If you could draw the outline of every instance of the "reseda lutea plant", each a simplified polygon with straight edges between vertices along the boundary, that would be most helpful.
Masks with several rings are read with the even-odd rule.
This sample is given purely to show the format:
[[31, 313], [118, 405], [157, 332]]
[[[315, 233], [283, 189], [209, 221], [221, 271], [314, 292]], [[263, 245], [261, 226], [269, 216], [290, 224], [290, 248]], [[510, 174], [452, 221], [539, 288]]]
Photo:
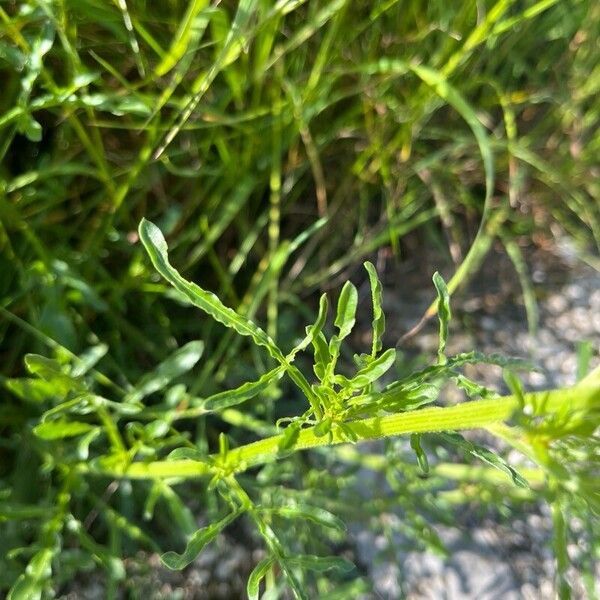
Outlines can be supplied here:
[[[263, 586], [275, 598], [287, 588], [295, 598], [354, 596], [369, 587], [338, 549], [345, 536], [343, 516], [355, 521], [377, 516], [376, 511], [401, 511], [403, 528], [419, 545], [444, 551], [422, 508], [439, 500], [440, 506], [471, 501], [474, 485], [481, 497], [501, 492], [502, 502], [545, 501], [552, 506], [558, 589], [562, 598], [569, 597], [567, 546], [572, 515], [587, 520], [591, 557], [599, 540], [600, 486], [598, 428], [600, 424], [600, 370], [594, 371], [572, 388], [525, 394], [512, 370], [524, 366], [521, 361], [471, 352], [448, 357], [446, 351], [450, 305], [445, 282], [434, 274], [439, 322], [439, 342], [437, 363], [399, 379], [390, 376], [396, 359], [395, 349], [383, 349], [384, 318], [381, 286], [373, 265], [365, 263], [371, 289], [372, 341], [368, 352], [354, 356], [354, 374], [340, 374], [338, 366], [342, 345], [355, 324], [359, 293], [350, 281], [340, 291], [333, 321], [333, 334], [327, 335], [328, 299], [321, 296], [317, 318], [297, 345], [286, 352], [257, 325], [225, 305], [215, 295], [184, 279], [169, 261], [167, 244], [160, 229], [144, 219], [139, 228], [140, 238], [155, 268], [184, 299], [269, 354], [272, 367], [255, 380], [205, 398], [190, 395], [183, 385], [170, 385], [199, 361], [205, 349], [201, 341], [189, 342], [131, 387], [124, 390], [94, 369], [107, 348], [98, 345], [79, 357], [63, 352], [56, 360], [29, 354], [25, 362], [33, 378], [8, 380], [7, 387], [20, 398], [47, 407], [32, 429], [45, 472], [52, 472], [61, 486], [48, 495], [52, 510], [47, 517], [29, 507], [24, 518], [43, 518], [32, 557], [11, 588], [9, 599], [39, 598], [58, 582], [62, 566], [61, 546], [68, 541], [106, 570], [113, 592], [126, 573], [117, 551], [98, 542], [88, 533], [90, 520], [81, 507], [92, 505], [113, 536], [124, 536], [155, 552], [166, 545], [116, 510], [95, 490], [95, 481], [131, 482], [143, 499], [145, 517], [151, 519], [161, 500], [187, 541], [182, 553], [170, 549], [160, 557], [170, 569], [183, 569], [230, 524], [242, 517], [253, 527], [265, 553], [246, 581], [248, 598], [257, 599]], [[265, 396], [286, 375], [306, 400], [306, 411], [269, 424], [254, 418], [240, 405]], [[260, 433], [259, 440], [232, 448], [229, 436], [221, 432], [217, 453], [191, 442], [182, 423], [201, 421], [210, 417]], [[395, 495], [365, 503], [359, 510], [342, 500], [345, 493], [357, 494], [351, 467], [362, 466], [383, 472]], [[462, 437], [460, 431], [483, 428], [522, 453], [532, 465], [518, 472], [499, 455]], [[482, 361], [503, 367], [512, 395], [500, 397], [463, 374], [460, 367]], [[192, 514], [173, 487], [194, 479], [203, 479], [209, 524], [198, 530]], [[393, 445], [381, 456], [360, 452], [359, 441], [408, 435], [416, 461]], [[466, 393], [467, 401], [451, 406], [433, 406], [442, 385], [451, 381]], [[469, 461], [470, 456], [484, 462], [479, 468], [439, 460], [449, 453], [442, 446]], [[299, 354], [311, 349], [313, 376], [309, 377], [294, 363]], [[165, 390], [162, 403], [149, 402], [150, 395]], [[309, 462], [299, 460], [302, 450], [315, 449]], [[392, 384], [377, 385], [385, 374]]]

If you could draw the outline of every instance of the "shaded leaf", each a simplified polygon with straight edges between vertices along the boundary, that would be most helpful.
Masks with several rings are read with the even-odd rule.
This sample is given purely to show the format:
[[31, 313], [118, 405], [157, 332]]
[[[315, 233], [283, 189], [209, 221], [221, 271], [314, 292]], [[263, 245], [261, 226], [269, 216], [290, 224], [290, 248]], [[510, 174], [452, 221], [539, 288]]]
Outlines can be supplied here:
[[411, 447], [415, 453], [419, 466], [424, 473], [429, 473], [429, 465], [428, 461], [427, 456], [422, 447], [420, 442], [421, 440], [421, 434], [415, 433], [410, 435], [410, 443]]
[[465, 439], [463, 436], [457, 433], [442, 433], [442, 437], [467, 452], [509, 475], [517, 486], [528, 488], [529, 486], [526, 480], [511, 466], [502, 457], [488, 449]]
[[331, 431], [332, 421], [331, 417], [327, 417], [319, 422], [313, 429], [315, 437], [322, 437]]
[[158, 365], [155, 369], [141, 378], [127, 395], [125, 399], [126, 402], [138, 402], [145, 397], [160, 390], [165, 388], [172, 380], [193, 368], [200, 358], [204, 349], [204, 343], [201, 341], [193, 341], [186, 344], [177, 350], [164, 361]]
[[92, 431], [98, 427], [87, 423], [77, 421], [57, 420], [55, 421], [46, 421], [34, 427], [33, 431], [35, 435], [45, 440], [53, 440], [74, 437]]
[[288, 450], [293, 447], [297, 440], [299, 436], [300, 432], [300, 425], [297, 423], [292, 423], [286, 427], [278, 444], [278, 450], [281, 452]]
[[240, 515], [240, 511], [236, 511], [231, 513], [219, 521], [197, 531], [190, 539], [183, 553], [179, 554], [172, 551], [167, 552], [161, 555], [161, 560], [166, 567], [173, 570], [181, 570], [191, 563], [200, 553], [207, 544], [213, 541], [222, 529], [223, 529]]
[[[207, 20], [203, 18], [198, 19], [198, 15], [208, 4], [208, 0], [194, 0], [188, 4], [186, 12], [181, 21], [173, 39], [170, 47], [166, 54], [159, 64], [155, 69], [155, 75], [158, 77], [162, 76], [169, 72], [186, 53], [192, 37], [199, 24], [201, 32], [206, 26]], [[196, 23], [197, 19], [200, 23]]]
[[344, 558], [332, 556], [324, 557], [309, 555], [303, 555], [286, 558], [286, 561], [293, 566], [298, 566], [305, 569], [318, 572], [324, 572], [333, 569], [345, 572], [351, 571], [355, 568], [353, 563]]
[[285, 518], [291, 518], [296, 519], [309, 520], [322, 526], [334, 529], [340, 531], [346, 531], [345, 523], [335, 515], [328, 511], [318, 507], [303, 504], [300, 506], [287, 506], [270, 509], [271, 512]]

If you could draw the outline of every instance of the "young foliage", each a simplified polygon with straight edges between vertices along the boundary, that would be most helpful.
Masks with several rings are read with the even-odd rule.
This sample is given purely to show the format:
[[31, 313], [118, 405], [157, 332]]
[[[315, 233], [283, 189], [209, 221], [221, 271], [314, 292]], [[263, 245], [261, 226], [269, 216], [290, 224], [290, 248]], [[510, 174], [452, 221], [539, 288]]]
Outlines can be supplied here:
[[[349, 560], [333, 554], [335, 546], [346, 534], [344, 520], [355, 517], [353, 502], [346, 505], [328, 493], [335, 489], [356, 495], [356, 483], [317, 467], [326, 447], [328, 461], [339, 460], [345, 471], [361, 464], [361, 453], [352, 454], [344, 444], [408, 435], [413, 459], [405, 448], [399, 455], [365, 456], [365, 467], [384, 470], [394, 495], [368, 509], [376, 518], [378, 507], [405, 512], [403, 533], [436, 551], [444, 551], [433, 527], [427, 524], [423, 494], [438, 493], [442, 505], [448, 498], [457, 503], [471, 499], [459, 484], [470, 473], [481, 473], [480, 485], [514, 485], [501, 490], [512, 501], [531, 500], [533, 494], [551, 503], [556, 527], [555, 541], [560, 589], [568, 591], [565, 516], [568, 508], [585, 506], [600, 515], [597, 474], [590, 468], [598, 454], [600, 379], [594, 371], [572, 388], [530, 393], [524, 391], [513, 370], [528, 366], [523, 361], [472, 352], [447, 357], [446, 346], [451, 311], [445, 281], [436, 273], [433, 279], [438, 294], [440, 339], [437, 362], [397, 380], [393, 375], [397, 351], [383, 348], [384, 319], [380, 281], [371, 263], [365, 263], [372, 301], [372, 341], [369, 353], [356, 355], [353, 374], [338, 373], [342, 344], [348, 339], [359, 314], [357, 289], [348, 281], [341, 290], [329, 340], [326, 295], [320, 297], [317, 317], [302, 339], [287, 353], [253, 321], [226, 306], [217, 296], [182, 278], [168, 260], [166, 241], [157, 227], [143, 220], [139, 235], [156, 268], [175, 288], [215, 320], [267, 351], [277, 364], [254, 379], [204, 398], [191, 395], [184, 384], [176, 382], [197, 366], [205, 345], [195, 340], [178, 349], [125, 390], [93, 369], [106, 350], [103, 346], [90, 348], [79, 357], [58, 353], [56, 359], [27, 354], [26, 365], [31, 377], [6, 380], [5, 386], [37, 412], [31, 424], [31, 437], [49, 469], [56, 469], [64, 481], [65, 491], [54, 497], [59, 507], [40, 529], [36, 553], [31, 558], [24, 574], [14, 581], [9, 598], [41, 597], [51, 583], [63, 535], [74, 535], [81, 547], [95, 556], [113, 582], [124, 578], [122, 563], [70, 518], [71, 494], [92, 484], [95, 478], [152, 484], [145, 492], [143, 515], [151, 519], [162, 500], [170, 518], [186, 537], [184, 551], [167, 550], [160, 558], [169, 569], [184, 569], [235, 520], [252, 524], [267, 554], [254, 568], [247, 582], [248, 598], [258, 598], [263, 581], [269, 590], [288, 588], [295, 599], [313, 598], [313, 591], [341, 585], [353, 590], [364, 589]], [[304, 393], [306, 404], [278, 423], [289, 423], [282, 430], [235, 409], [253, 398], [265, 399], [277, 384], [285, 386], [285, 376]], [[243, 423], [268, 436], [234, 446], [229, 434], [220, 433], [218, 451], [211, 454], [205, 446], [194, 444], [175, 422], [184, 419], [205, 420], [209, 414], [226, 423]], [[498, 453], [464, 438], [459, 432], [481, 427], [525, 454], [536, 465], [520, 473]], [[206, 480], [203, 493], [212, 507], [207, 525], [196, 531], [193, 515], [173, 486], [197, 477]], [[504, 368], [511, 395], [501, 397], [462, 374], [462, 366], [487, 362]], [[114, 535], [125, 535], [155, 551], [158, 544], [129, 518], [101, 501], [103, 518]], [[438, 402], [440, 388], [449, 381], [475, 398], [449, 407]], [[466, 461], [482, 461], [480, 466], [440, 463], [440, 443]], [[312, 346], [314, 380], [292, 362]], [[302, 477], [297, 454], [314, 448], [314, 466]], [[7, 513], [35, 519], [41, 514], [15, 505], [6, 507]], [[409, 488], [398, 480], [399, 474], [420, 484]], [[458, 482], [452, 490], [440, 473]]]

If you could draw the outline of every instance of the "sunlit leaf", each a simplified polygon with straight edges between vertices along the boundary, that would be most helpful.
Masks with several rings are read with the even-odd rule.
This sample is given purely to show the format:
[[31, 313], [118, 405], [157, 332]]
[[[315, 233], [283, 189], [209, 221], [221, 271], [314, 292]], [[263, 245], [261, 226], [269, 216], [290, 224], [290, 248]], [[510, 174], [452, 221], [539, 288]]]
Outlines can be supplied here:
[[344, 285], [342, 289], [338, 300], [336, 317], [334, 323], [339, 330], [338, 338], [341, 340], [348, 336], [354, 326], [358, 300], [358, 293], [355, 286], [348, 280]]
[[257, 381], [247, 382], [237, 388], [220, 392], [209, 397], [204, 401], [203, 406], [208, 410], [218, 411], [233, 406], [240, 404], [255, 397], [267, 389], [276, 381], [281, 378], [284, 372], [284, 367], [280, 366], [264, 374]]
[[271, 338], [261, 329], [249, 320], [223, 304], [216, 295], [201, 288], [197, 285], [185, 280], [170, 264], [168, 258], [168, 246], [159, 228], [144, 218], [139, 225], [139, 235], [157, 271], [178, 290], [182, 293], [196, 306], [227, 327], [231, 328], [241, 335], [250, 337], [256, 344], [265, 347], [271, 356], [281, 362], [285, 361], [284, 357]]
[[382, 287], [375, 268], [373, 264], [367, 261], [364, 264], [368, 274], [371, 290], [373, 318], [372, 325], [372, 356], [375, 356], [382, 348], [382, 339], [385, 329], [385, 315], [382, 308]]
[[368, 365], [359, 370], [353, 378], [349, 380], [342, 376], [336, 376], [335, 381], [346, 387], [353, 389], [360, 389], [378, 380], [382, 375], [386, 373], [395, 362], [396, 354], [396, 350], [392, 348], [387, 350], [378, 357], [370, 361]]

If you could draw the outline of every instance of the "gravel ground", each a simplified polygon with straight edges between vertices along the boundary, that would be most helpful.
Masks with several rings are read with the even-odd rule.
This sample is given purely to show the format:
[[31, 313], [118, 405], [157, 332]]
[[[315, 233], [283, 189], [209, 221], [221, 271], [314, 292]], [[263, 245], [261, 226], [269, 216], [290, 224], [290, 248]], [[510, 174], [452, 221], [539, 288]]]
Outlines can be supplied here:
[[[511, 264], [499, 255], [492, 256], [472, 285], [453, 300], [454, 314], [448, 353], [476, 350], [530, 358], [542, 370], [524, 375], [523, 380], [529, 390], [574, 384], [577, 365], [577, 343], [583, 340], [591, 342], [596, 350], [592, 365], [598, 364], [597, 350], [600, 346], [600, 273], [573, 261], [566, 247], [554, 254], [537, 251], [527, 256], [539, 303], [540, 325], [534, 338], [529, 335], [519, 286]], [[448, 560], [426, 552], [396, 552], [396, 561], [377, 559], [388, 542], [367, 530], [350, 527], [358, 565], [375, 584], [374, 592], [364, 599], [453, 600], [543, 600], [554, 597], [553, 575], [554, 564], [549, 547], [551, 524], [548, 508], [542, 506], [507, 523], [500, 523], [495, 515], [471, 515], [464, 511], [459, 527], [435, 527], [450, 551]], [[129, 597], [148, 600], [171, 599], [227, 599], [244, 598], [246, 577], [261, 556], [244, 545], [242, 530], [235, 535], [221, 535], [184, 573], [173, 573], [161, 567], [157, 556], [141, 555], [127, 562]], [[419, 319], [432, 298], [432, 286], [423, 267], [411, 270], [410, 265], [395, 270], [388, 264], [383, 272], [388, 345], [392, 345]], [[431, 322], [422, 332], [400, 348], [408, 359], [420, 355], [434, 355], [437, 348], [437, 325]], [[59, 597], [65, 600], [104, 598], [105, 592], [101, 580], [90, 577]], [[503, 390], [500, 369], [488, 366], [473, 366], [466, 374], [498, 390]], [[576, 596], [585, 597], [575, 575]], [[376, 444], [360, 446], [377, 451]], [[360, 292], [368, 297], [368, 286]], [[369, 322], [361, 325], [368, 331]]]
[[[501, 256], [493, 255], [471, 286], [455, 298], [448, 350], [449, 354], [477, 349], [486, 353], [498, 353], [530, 359], [541, 370], [521, 375], [527, 390], [573, 385], [576, 380], [578, 343], [588, 341], [596, 351], [589, 367], [599, 364], [600, 332], [600, 273], [574, 260], [567, 245], [553, 254], [539, 251], [531, 253], [527, 258], [538, 301], [539, 327], [534, 337], [529, 334], [520, 288], [511, 264]], [[503, 525], [492, 515], [482, 518], [463, 514], [459, 527], [435, 527], [448, 549], [450, 558], [445, 559], [427, 552], [397, 553], [398, 562], [377, 562], [377, 553], [386, 547], [386, 540], [367, 531], [356, 531], [357, 549], [361, 562], [366, 565], [375, 584], [374, 598], [389, 600], [405, 597], [409, 600], [544, 600], [555, 596], [553, 579], [554, 561], [550, 548], [551, 520], [548, 507], [544, 505]], [[391, 344], [411, 328], [432, 300], [431, 289], [423, 283], [423, 270], [387, 271], [385, 282], [385, 305]], [[417, 355], [433, 355], [437, 349], [437, 324], [431, 322], [416, 336], [400, 347], [409, 359]], [[506, 391], [499, 368], [487, 365], [468, 366], [467, 375], [499, 391]], [[569, 573], [575, 597], [586, 598], [584, 589], [576, 573]], [[485, 439], [486, 443], [502, 448], [496, 440]], [[508, 460], [517, 462], [521, 457], [514, 453]], [[448, 393], [448, 400], [457, 400], [456, 396]], [[600, 565], [597, 570], [600, 582]]]

